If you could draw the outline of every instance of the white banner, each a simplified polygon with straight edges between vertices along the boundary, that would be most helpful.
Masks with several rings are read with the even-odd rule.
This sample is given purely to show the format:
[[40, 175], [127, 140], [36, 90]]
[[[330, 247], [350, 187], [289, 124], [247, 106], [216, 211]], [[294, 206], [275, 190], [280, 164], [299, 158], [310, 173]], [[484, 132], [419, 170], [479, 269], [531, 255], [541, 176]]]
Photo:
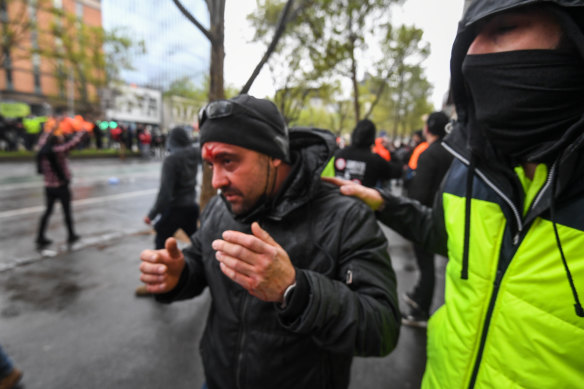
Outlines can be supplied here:
[[160, 125], [162, 108], [162, 93], [158, 90], [130, 86], [124, 85], [110, 87], [111, 98], [105, 102], [107, 118], [119, 121], [154, 124]]

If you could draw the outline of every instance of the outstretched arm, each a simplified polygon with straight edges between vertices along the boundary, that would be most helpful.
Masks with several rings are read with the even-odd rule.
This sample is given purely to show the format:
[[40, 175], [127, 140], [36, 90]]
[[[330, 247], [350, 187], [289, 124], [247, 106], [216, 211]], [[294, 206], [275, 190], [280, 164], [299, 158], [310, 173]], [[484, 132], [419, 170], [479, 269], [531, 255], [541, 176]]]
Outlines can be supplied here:
[[387, 191], [379, 191], [354, 182], [337, 178], [322, 177], [322, 180], [338, 185], [342, 194], [358, 198], [376, 212], [376, 216], [379, 221], [408, 239], [423, 246], [426, 250], [442, 255], [447, 255], [446, 236], [442, 211], [441, 196], [436, 196], [433, 208], [427, 207], [416, 200], [395, 196]]
[[356, 197], [366, 203], [372, 210], [377, 211], [382, 207], [384, 200], [380, 193], [376, 190], [354, 182], [352, 181], [334, 177], [322, 177], [321, 179], [336, 185], [339, 186], [340, 190], [344, 195]]

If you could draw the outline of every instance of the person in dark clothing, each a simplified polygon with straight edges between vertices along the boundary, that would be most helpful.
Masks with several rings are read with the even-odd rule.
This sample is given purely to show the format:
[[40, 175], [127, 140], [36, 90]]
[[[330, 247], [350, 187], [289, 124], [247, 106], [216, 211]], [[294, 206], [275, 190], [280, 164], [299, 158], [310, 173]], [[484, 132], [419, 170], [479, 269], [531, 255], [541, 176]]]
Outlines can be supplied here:
[[[57, 200], [61, 203], [68, 234], [67, 243], [72, 244], [81, 238], [75, 233], [71, 207], [71, 194], [69, 186], [71, 178], [71, 173], [69, 169], [67, 157], [68, 151], [75, 147], [82, 139], [86, 132], [82, 131], [77, 132], [69, 141], [65, 142], [63, 136], [59, 134], [58, 127], [45, 132], [40, 136], [38, 146], [39, 150], [37, 154], [37, 171], [44, 176], [46, 209], [40, 220], [36, 240], [37, 247], [41, 248], [49, 245], [53, 242], [46, 237], [45, 233], [54, 205]], [[57, 127], [59, 121], [55, 122]]]
[[212, 198], [201, 215], [201, 227], [193, 236], [193, 245], [180, 252], [173, 237], [168, 239], [164, 250], [146, 250], [141, 253], [141, 279], [160, 302], [171, 302], [199, 296], [208, 286], [212, 301], [200, 347], [208, 388], [286, 389], [291, 388], [348, 388], [353, 355], [380, 356], [388, 354], [396, 345], [401, 322], [396, 297], [396, 280], [388, 252], [387, 241], [371, 210], [359, 201], [340, 195], [334, 186], [321, 181], [320, 175], [336, 149], [335, 137], [330, 131], [308, 128], [288, 129], [281, 114], [272, 102], [242, 94], [232, 99], [211, 102], [200, 113], [200, 141], [203, 159], [212, 165], [212, 186], [221, 193]]
[[387, 161], [380, 156], [372, 151], [372, 147], [375, 141], [376, 128], [373, 122], [367, 119], [363, 119], [358, 122], [352, 133], [350, 145], [342, 149], [338, 150], [335, 154], [335, 175], [339, 177], [359, 183], [369, 187], [382, 186], [384, 182], [392, 178], [401, 178], [402, 170], [399, 164]]
[[[442, 147], [441, 142], [446, 133], [445, 128], [449, 121], [448, 115], [441, 111], [437, 111], [429, 115], [423, 130], [424, 136], [429, 145], [419, 156], [416, 172], [409, 185], [408, 196], [426, 206], [431, 207], [435, 196], [439, 189], [440, 184], [452, 161], [452, 155]], [[402, 323], [408, 325], [426, 327], [432, 301], [435, 282], [434, 254], [425, 250], [422, 246], [414, 243], [413, 247], [419, 272], [418, 279], [412, 290], [405, 293], [404, 297], [409, 309], [403, 315]]]
[[168, 145], [169, 154], [163, 162], [159, 191], [155, 203], [144, 220], [149, 226], [156, 217], [160, 216], [154, 227], [156, 232], [155, 249], [162, 249], [167, 238], [172, 236], [180, 228], [190, 236], [197, 230], [197, 224], [199, 213], [199, 207], [196, 201], [196, 185], [197, 175], [200, 158], [200, 149], [192, 146], [192, 141], [186, 129], [182, 127], [175, 127], [169, 132]]
[[583, 341], [584, 337], [584, 308], [581, 300], [584, 289], [584, 97], [584, 2], [571, 0], [518, 0], [468, 1], [452, 48], [451, 67], [451, 95], [457, 118], [441, 145], [455, 157], [431, 208], [413, 200], [337, 179], [342, 193], [360, 197], [375, 210], [379, 221], [403, 236], [438, 254], [447, 256], [444, 303], [430, 318], [427, 335], [427, 358], [422, 388], [581, 388], [584, 381]]
[[[182, 127], [175, 127], [169, 132], [168, 147], [169, 154], [163, 162], [159, 190], [155, 203], [144, 218], [146, 224], [151, 225], [153, 220], [160, 216], [154, 227], [156, 233], [155, 240], [155, 249], [163, 249], [167, 239], [175, 234], [181, 228], [189, 237], [196, 232], [199, 215], [199, 207], [196, 201], [196, 185], [197, 175], [200, 158], [200, 148], [192, 146], [192, 141], [187, 129]], [[144, 285], [137, 287], [135, 292], [136, 296], [149, 296], [150, 294]]]

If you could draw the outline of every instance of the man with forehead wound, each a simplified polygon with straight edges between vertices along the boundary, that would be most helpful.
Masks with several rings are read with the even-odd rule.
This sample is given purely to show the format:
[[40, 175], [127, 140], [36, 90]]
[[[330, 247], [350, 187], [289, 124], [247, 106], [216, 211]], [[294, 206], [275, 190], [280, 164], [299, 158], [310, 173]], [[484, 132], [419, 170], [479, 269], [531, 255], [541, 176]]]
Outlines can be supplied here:
[[546, 1], [526, 0], [469, 1], [453, 46], [451, 62], [451, 90], [458, 118], [442, 145], [455, 157], [431, 209], [413, 201], [346, 182], [336, 181], [344, 194], [358, 196], [375, 210], [378, 220], [432, 252], [447, 256], [445, 302], [428, 321], [427, 363], [422, 388], [582, 388], [584, 384], [584, 312], [581, 299], [584, 294], [584, 88], [584, 0], [562, 0]]
[[281, 114], [272, 102], [241, 94], [233, 99], [211, 102], [200, 113], [200, 140], [203, 159], [212, 166], [212, 186], [220, 193], [211, 199], [201, 215], [201, 227], [192, 237], [193, 245], [180, 252], [173, 237], [168, 239], [164, 250], [144, 250], [141, 255], [141, 279], [160, 302], [168, 303], [197, 296], [209, 287], [212, 303], [201, 345], [207, 388], [347, 388], [350, 380], [350, 368], [353, 356], [385, 356], [395, 347], [399, 332], [400, 318], [396, 295], [396, 280], [388, 253], [387, 241], [370, 209], [359, 201], [339, 194], [335, 186], [321, 181], [319, 177], [336, 149], [335, 137], [329, 131], [305, 128], [288, 129]]

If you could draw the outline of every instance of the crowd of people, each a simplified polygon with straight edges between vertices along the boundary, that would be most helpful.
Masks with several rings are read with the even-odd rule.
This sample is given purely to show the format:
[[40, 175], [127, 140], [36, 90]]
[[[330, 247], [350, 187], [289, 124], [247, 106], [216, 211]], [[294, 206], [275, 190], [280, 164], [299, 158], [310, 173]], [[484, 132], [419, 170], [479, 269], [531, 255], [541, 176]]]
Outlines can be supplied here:
[[[89, 135], [76, 145], [75, 149], [117, 149], [124, 158], [128, 151], [137, 151], [145, 158], [165, 156], [166, 134], [157, 126], [138, 123], [119, 123], [112, 121], [88, 120], [79, 115], [66, 115], [59, 122], [60, 130], [65, 139], [69, 139], [82, 129], [89, 132]], [[29, 115], [25, 117], [7, 118], [0, 115], [0, 151], [35, 151], [39, 140], [43, 133], [50, 131], [56, 116], [63, 116], [56, 113], [54, 116], [39, 116]], [[62, 112], [62, 108], [57, 108], [55, 112]]]

